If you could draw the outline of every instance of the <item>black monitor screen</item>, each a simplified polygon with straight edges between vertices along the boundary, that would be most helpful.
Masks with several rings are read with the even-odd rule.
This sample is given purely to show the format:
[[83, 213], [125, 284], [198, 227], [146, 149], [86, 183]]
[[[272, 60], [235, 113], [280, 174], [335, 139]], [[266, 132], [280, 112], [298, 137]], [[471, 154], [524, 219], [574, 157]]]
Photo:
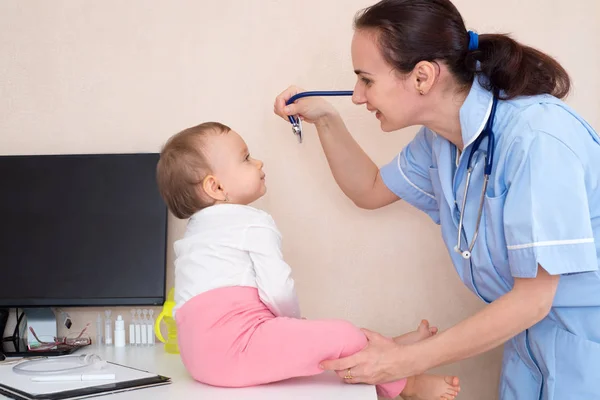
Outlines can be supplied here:
[[155, 305], [163, 303], [165, 290], [167, 209], [159, 194], [156, 182], [156, 166], [159, 154], [134, 154], [0, 156], [0, 307], [132, 305]]

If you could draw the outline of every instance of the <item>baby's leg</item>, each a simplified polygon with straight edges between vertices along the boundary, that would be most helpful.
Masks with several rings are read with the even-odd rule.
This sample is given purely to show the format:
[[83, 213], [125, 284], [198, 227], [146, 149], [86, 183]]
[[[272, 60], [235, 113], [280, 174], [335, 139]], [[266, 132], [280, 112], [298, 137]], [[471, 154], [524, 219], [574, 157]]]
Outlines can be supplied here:
[[402, 335], [394, 338], [394, 341], [398, 344], [406, 344], [404, 345], [412, 344], [430, 337], [436, 334], [439, 328], [435, 327], [430, 327], [428, 320], [422, 320], [420, 324], [416, 330]]
[[[323, 372], [319, 367], [319, 363], [328, 359], [335, 359], [351, 355], [363, 349], [367, 344], [367, 339], [360, 329], [348, 322], [340, 320], [305, 320], [285, 318], [275, 318], [260, 325], [253, 334], [242, 354], [239, 355], [239, 366], [246, 372], [238, 377], [243, 380], [235, 383], [245, 386], [277, 381], [293, 377], [315, 375]], [[406, 379], [389, 383], [378, 386], [378, 392], [387, 397], [396, 397], [401, 393], [406, 384]]]
[[[440, 376], [434, 375], [422, 374], [420, 375], [412, 376], [407, 379], [407, 383], [401, 395], [404, 400], [454, 400], [460, 390], [459, 379], [453, 376]], [[420, 324], [416, 330], [394, 338], [394, 341], [398, 344], [409, 345], [428, 338], [436, 334], [438, 330], [436, 327], [430, 327], [427, 320], [422, 320]]]
[[401, 395], [404, 400], [454, 400], [460, 391], [459, 380], [457, 377], [449, 376], [442, 376], [422, 374], [408, 378], [406, 386]]

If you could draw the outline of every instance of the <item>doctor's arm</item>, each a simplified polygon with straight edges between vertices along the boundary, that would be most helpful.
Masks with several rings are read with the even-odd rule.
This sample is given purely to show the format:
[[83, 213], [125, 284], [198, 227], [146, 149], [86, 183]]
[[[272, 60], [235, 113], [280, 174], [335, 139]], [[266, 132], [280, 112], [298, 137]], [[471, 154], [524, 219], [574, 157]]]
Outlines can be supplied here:
[[300, 115], [307, 122], [313, 123], [317, 129], [318, 135], [331, 171], [336, 182], [345, 195], [359, 207], [367, 209], [376, 209], [397, 201], [399, 198], [384, 184], [378, 167], [364, 151], [352, 136], [338, 112], [331, 104], [322, 98], [314, 97], [309, 97], [301, 99], [287, 107], [285, 105], [286, 101], [294, 95], [305, 90], [292, 86], [280, 94], [276, 99], [274, 108], [276, 113], [287, 121], [287, 115]]
[[386, 382], [422, 373], [432, 368], [461, 360], [483, 353], [500, 345], [544, 318], [550, 311], [559, 281], [559, 275], [550, 275], [538, 264], [537, 276], [533, 278], [517, 278], [512, 290], [487, 306], [479, 312], [461, 322], [449, 329], [426, 340], [409, 345], [399, 345], [385, 339], [376, 333], [366, 332], [369, 339], [369, 346], [363, 351], [347, 358], [323, 362], [323, 368], [337, 370], [342, 377], [346, 369], [352, 368], [353, 382], [379, 383]]
[[538, 264], [537, 276], [533, 278], [516, 278], [514, 286], [512, 290], [487, 306], [479, 312], [444, 332], [429, 342], [417, 343], [411, 351], [421, 355], [416, 358], [417, 369], [421, 372], [431, 368], [468, 358], [488, 351], [504, 343], [516, 335], [539, 322], [550, 312], [559, 281], [561, 275], [551, 275]]

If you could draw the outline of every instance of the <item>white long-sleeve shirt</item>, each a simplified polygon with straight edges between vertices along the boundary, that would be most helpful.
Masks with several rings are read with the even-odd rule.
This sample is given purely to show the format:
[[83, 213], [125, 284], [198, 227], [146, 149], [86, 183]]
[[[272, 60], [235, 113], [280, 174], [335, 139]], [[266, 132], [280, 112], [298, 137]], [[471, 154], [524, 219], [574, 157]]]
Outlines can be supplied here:
[[183, 238], [174, 243], [175, 255], [175, 311], [187, 301], [195, 296], [216, 288], [237, 286], [257, 287], [261, 301], [277, 316], [300, 318], [301, 314], [290, 267], [283, 259], [281, 248], [281, 235], [273, 219], [268, 213], [249, 206], [232, 204], [222, 204], [204, 208], [190, 218]]

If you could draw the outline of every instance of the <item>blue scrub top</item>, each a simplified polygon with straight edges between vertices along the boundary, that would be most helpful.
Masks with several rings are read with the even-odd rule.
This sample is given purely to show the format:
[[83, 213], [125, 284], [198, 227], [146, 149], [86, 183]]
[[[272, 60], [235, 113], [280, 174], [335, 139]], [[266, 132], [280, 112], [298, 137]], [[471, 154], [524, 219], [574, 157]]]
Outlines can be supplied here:
[[[473, 141], [481, 133], [491, 111], [492, 95], [476, 79], [460, 111], [464, 151], [457, 160], [458, 151], [454, 145], [424, 126], [412, 141], [389, 163], [381, 168], [382, 181], [398, 196], [426, 213], [441, 227], [443, 238], [459, 276], [466, 286], [488, 304], [512, 289], [515, 278], [535, 278], [538, 264], [551, 274], [561, 276], [551, 313], [539, 323], [505, 343], [499, 399], [536, 399], [552, 400], [600, 398], [600, 275], [598, 271], [600, 260], [600, 137], [587, 123], [562, 101], [548, 94], [499, 101], [493, 126], [495, 141], [493, 167], [486, 193], [479, 233], [469, 261], [454, 251], [457, 241], [460, 207], [464, 192], [468, 157]], [[484, 139], [472, 159], [473, 170], [464, 215], [464, 226], [461, 247], [466, 250], [473, 237], [482, 188], [487, 139]]]

